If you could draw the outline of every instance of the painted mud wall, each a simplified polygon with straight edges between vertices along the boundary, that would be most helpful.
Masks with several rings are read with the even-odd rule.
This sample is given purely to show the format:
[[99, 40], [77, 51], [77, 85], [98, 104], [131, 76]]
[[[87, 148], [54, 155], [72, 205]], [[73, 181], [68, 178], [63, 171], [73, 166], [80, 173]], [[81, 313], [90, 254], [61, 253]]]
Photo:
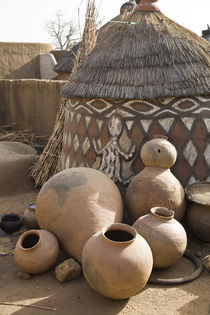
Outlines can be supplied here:
[[61, 96], [60, 92], [61, 88], [65, 83], [65, 81], [61, 81], [30, 79], [24, 79], [20, 80], [0, 80], [0, 126], [13, 123], [17, 123], [17, 130], [23, 130], [30, 129], [36, 135], [50, 135], [52, 130], [59, 105], [61, 100]]
[[51, 44], [37, 43], [20, 43], [0, 42], [0, 79], [16, 79], [35, 78], [40, 79], [40, 73], [39, 54], [44, 53], [49, 53], [53, 48]]

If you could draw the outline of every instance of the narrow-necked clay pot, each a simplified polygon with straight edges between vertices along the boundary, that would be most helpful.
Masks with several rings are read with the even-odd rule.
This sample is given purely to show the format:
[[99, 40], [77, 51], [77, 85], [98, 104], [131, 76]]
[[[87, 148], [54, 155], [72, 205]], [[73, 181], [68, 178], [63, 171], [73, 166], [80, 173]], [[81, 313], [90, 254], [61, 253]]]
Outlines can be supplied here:
[[31, 203], [27, 206], [29, 207], [24, 211], [24, 216], [23, 214], [24, 221], [28, 228], [33, 229], [39, 229], [39, 226], [37, 221], [35, 211], [36, 205], [35, 203]]
[[174, 219], [174, 211], [168, 209], [163, 207], [155, 207], [151, 209], [151, 213], [141, 217], [137, 219], [133, 226], [141, 236], [145, 238], [149, 245], [152, 251], [153, 257], [153, 264], [154, 268], [166, 268], [174, 265], [180, 260], [183, 255], [187, 245], [187, 236], [185, 231], [182, 225], [178, 221]]
[[139, 235], [134, 228], [125, 224], [113, 224], [102, 229], [102, 231], [97, 233], [88, 240], [83, 250], [82, 259], [82, 264], [84, 276], [91, 287], [97, 292], [111, 299], [125, 299], [139, 292], [144, 287], [148, 280], [152, 270], [153, 262], [151, 250], [146, 241]]
[[37, 274], [42, 273], [50, 269], [57, 259], [59, 252], [59, 245], [57, 240], [55, 236], [51, 233], [47, 231], [43, 230], [30, 230], [23, 233], [20, 237], [17, 243], [15, 248], [14, 255], [15, 261], [19, 268], [24, 271], [33, 274]]
[[45, 229], [54, 233], [57, 237], [66, 252], [81, 262], [83, 248], [88, 239], [97, 232], [101, 230], [104, 226], [116, 222], [121, 222], [123, 211], [122, 199], [119, 191], [114, 182], [106, 175], [101, 172], [94, 169], [82, 167], [78, 167], [65, 170], [55, 175], [45, 183], [39, 193], [36, 203], [36, 214], [37, 220], [41, 228]]

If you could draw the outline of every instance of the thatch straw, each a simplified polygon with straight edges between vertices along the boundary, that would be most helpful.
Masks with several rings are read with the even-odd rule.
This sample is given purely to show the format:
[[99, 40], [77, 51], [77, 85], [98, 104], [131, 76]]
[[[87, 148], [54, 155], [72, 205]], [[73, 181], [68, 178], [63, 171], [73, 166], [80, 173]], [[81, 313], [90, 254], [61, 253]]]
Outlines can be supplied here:
[[94, 98], [95, 97], [121, 99], [149, 99], [153, 98], [198, 95], [210, 94], [210, 64], [209, 43], [197, 35], [174, 22], [159, 12], [147, 12], [135, 11], [123, 19], [123, 23], [113, 23], [106, 32], [103, 37], [96, 45], [92, 52], [84, 61], [68, 83], [66, 83], [62, 89], [62, 95], [67, 98], [78, 97]]
[[[61, 170], [61, 165], [60, 161], [61, 157], [62, 145], [64, 125], [66, 109], [66, 100], [64, 99], [61, 103], [56, 119], [54, 126], [53, 131], [45, 148], [42, 154], [32, 170], [31, 175], [34, 178], [36, 186], [40, 186], [44, 184], [49, 178], [57, 173]], [[96, 18], [95, 0], [88, 0], [86, 16], [91, 19], [86, 20], [83, 35], [82, 41], [79, 46], [77, 61], [73, 71], [75, 71], [79, 64], [80, 61], [81, 63], [94, 46], [96, 41], [96, 35], [95, 16]]]

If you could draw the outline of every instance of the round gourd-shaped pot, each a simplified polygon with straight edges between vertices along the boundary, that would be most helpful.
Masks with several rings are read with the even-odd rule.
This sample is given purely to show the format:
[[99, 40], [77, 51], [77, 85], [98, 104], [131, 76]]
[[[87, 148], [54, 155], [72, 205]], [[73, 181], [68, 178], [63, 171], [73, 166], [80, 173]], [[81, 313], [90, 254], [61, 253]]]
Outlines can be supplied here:
[[27, 273], [36, 274], [42, 273], [50, 269], [52, 265], [56, 262], [59, 252], [59, 245], [58, 241], [55, 236], [51, 233], [47, 231], [43, 230], [30, 230], [23, 233], [20, 237], [15, 247], [14, 255], [15, 261], [19, 268]]
[[80, 262], [82, 257], [82, 249], [89, 238], [94, 234], [102, 229], [106, 225], [116, 222], [121, 222], [123, 213], [123, 207], [120, 193], [114, 182], [101, 172], [93, 169], [80, 167], [65, 170], [52, 177], [48, 182], [44, 184], [38, 195], [36, 203], [36, 214], [37, 220], [41, 228], [51, 231], [57, 236], [62, 246], [67, 253], [75, 258]]
[[187, 222], [193, 234], [200, 239], [206, 242], [210, 242], [210, 182], [205, 181], [203, 182], [195, 183], [187, 186], [185, 189], [187, 198], [191, 201], [187, 209]]
[[153, 261], [151, 250], [145, 239], [140, 236], [133, 227], [124, 224], [113, 224], [102, 229], [102, 231], [97, 233], [88, 240], [83, 250], [82, 261], [83, 272], [86, 279], [89, 284], [94, 290], [102, 295], [112, 299], [126, 299], [139, 292], [146, 284], [152, 271]]
[[148, 243], [152, 251], [153, 257], [153, 264], [154, 268], [165, 268], [170, 267], [177, 263], [180, 260], [184, 253], [187, 245], [187, 236], [185, 231], [182, 225], [178, 221], [174, 219], [174, 211], [168, 209], [163, 207], [155, 207], [151, 209], [151, 213], [141, 217], [132, 225], [137, 231]]
[[39, 227], [36, 217], [35, 210], [36, 204], [34, 203], [30, 203], [32, 204], [29, 204], [27, 209], [24, 212], [24, 216], [23, 214], [24, 221], [28, 228], [33, 229], [39, 229]]
[[176, 177], [171, 173], [170, 168], [174, 163], [176, 159], [176, 150], [174, 146], [164, 138], [156, 138], [149, 141], [143, 145], [141, 152], [141, 157], [145, 167], [141, 172], [134, 177], [127, 188], [126, 197], [126, 203], [131, 219], [136, 220], [141, 216], [150, 213], [150, 208], [157, 206], [165, 207], [169, 209], [173, 209], [175, 213], [174, 218], [180, 221], [183, 216], [186, 208], [185, 194], [183, 187]]

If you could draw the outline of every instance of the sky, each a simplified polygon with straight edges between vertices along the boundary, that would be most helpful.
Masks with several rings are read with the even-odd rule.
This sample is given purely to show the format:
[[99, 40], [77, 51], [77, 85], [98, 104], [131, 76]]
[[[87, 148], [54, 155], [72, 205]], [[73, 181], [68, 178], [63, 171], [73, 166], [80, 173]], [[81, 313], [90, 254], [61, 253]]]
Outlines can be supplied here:
[[[74, 22], [75, 26], [78, 26], [78, 20], [80, 20], [81, 28], [83, 24], [87, 0], [0, 0], [0, 42], [33, 42], [50, 43], [51, 41], [46, 29], [46, 25], [49, 20], [55, 20], [56, 12], [60, 11], [62, 13], [65, 20], [70, 20]], [[201, 35], [202, 30], [207, 29], [207, 24], [210, 24], [210, 0], [160, 0], [156, 3], [163, 14], [187, 28], [193, 31], [199, 35]], [[127, 0], [96, 0], [96, 4], [99, 11], [99, 19], [103, 24], [119, 14], [119, 10], [121, 6]]]

